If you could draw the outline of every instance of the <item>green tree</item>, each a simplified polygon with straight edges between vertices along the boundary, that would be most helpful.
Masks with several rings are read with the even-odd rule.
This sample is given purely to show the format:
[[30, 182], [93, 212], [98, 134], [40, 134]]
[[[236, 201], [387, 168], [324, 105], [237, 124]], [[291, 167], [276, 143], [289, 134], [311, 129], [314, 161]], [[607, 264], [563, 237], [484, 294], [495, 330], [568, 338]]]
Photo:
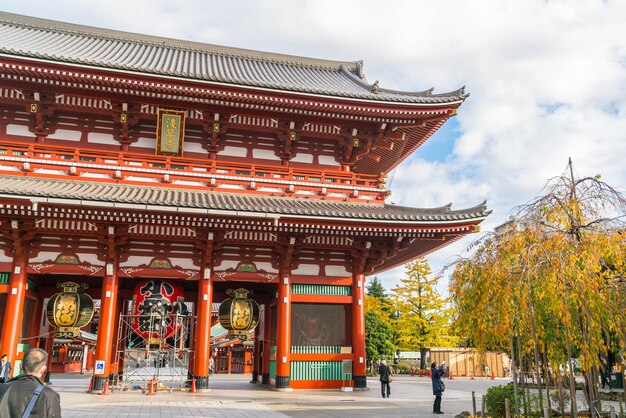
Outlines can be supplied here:
[[365, 312], [366, 353], [370, 367], [375, 361], [391, 357], [395, 351], [394, 338], [394, 332], [388, 323], [385, 322], [380, 316], [373, 312]]
[[392, 317], [394, 312], [391, 301], [387, 295], [386, 290], [376, 275], [366, 287], [366, 310], [372, 311], [378, 314], [384, 321], [389, 322]]
[[376, 275], [372, 280], [366, 287], [366, 295], [371, 296], [381, 299], [385, 299], [389, 296], [385, 293], [385, 289], [380, 281]]
[[448, 334], [450, 329], [451, 311], [448, 305], [448, 300], [440, 295], [436, 289], [438, 278], [432, 276], [430, 267], [425, 259], [421, 258], [405, 266], [407, 277], [401, 280], [400, 284], [392, 289], [390, 298], [396, 311], [396, 315], [392, 322], [393, 327], [397, 334], [397, 341], [400, 349], [415, 351], [419, 351], [421, 355], [420, 368], [425, 368], [426, 353], [431, 346], [444, 346], [454, 343]]

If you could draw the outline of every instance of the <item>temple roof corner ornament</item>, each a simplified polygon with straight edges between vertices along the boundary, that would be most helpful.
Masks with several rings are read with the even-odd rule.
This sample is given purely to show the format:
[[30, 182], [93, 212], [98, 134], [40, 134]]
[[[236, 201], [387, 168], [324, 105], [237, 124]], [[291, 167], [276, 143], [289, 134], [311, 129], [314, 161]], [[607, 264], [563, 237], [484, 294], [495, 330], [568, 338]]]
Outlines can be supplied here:
[[371, 91], [372, 93], [377, 94], [380, 92], [379, 82], [377, 79], [371, 87]]
[[361, 79], [365, 79], [364, 69], [363, 60], [360, 60], [356, 62], [356, 75]]

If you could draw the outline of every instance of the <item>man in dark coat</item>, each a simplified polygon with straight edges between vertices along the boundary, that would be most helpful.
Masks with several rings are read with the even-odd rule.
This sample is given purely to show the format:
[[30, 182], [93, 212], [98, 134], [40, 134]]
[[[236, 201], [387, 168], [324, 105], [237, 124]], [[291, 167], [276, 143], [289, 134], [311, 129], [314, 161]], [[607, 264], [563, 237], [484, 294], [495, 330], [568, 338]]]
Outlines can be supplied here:
[[444, 385], [441, 378], [444, 374], [445, 368], [445, 362], [442, 362], [441, 367], [437, 368], [437, 362], [433, 362], [431, 365], [431, 377], [432, 381], [433, 395], [435, 395], [435, 399], [433, 407], [433, 413], [438, 414], [444, 414], [441, 410], [441, 404], [442, 394], [445, 389]]
[[[0, 386], [0, 417], [14, 418], [21, 418], [27, 407], [36, 390], [42, 383], [40, 379], [46, 369], [48, 356], [46, 352], [38, 348], [33, 348], [25, 353], [21, 366], [23, 374], [11, 379], [4, 384]], [[55, 391], [48, 387], [44, 387], [31, 412], [31, 416], [54, 418], [61, 418], [60, 397]]]
[[389, 383], [390, 383], [392, 373], [390, 368], [384, 359], [379, 366], [379, 379], [381, 383], [381, 389], [382, 397], [385, 398], [390, 396], [390, 387]]

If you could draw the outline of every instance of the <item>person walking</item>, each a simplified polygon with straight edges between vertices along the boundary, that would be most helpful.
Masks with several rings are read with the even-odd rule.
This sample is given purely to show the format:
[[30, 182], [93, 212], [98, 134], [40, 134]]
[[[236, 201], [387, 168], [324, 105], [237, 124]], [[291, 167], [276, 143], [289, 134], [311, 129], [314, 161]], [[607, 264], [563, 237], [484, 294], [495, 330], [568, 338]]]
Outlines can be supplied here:
[[441, 367], [437, 367], [437, 362], [433, 362], [431, 365], [431, 376], [433, 392], [435, 399], [433, 407], [433, 413], [437, 414], [441, 414], [445, 413], [441, 411], [441, 405], [442, 395], [445, 390], [445, 385], [441, 379], [444, 374], [445, 368], [445, 362], [441, 362]]
[[3, 354], [0, 363], [0, 383], [4, 383], [9, 380], [12, 369], [11, 363], [8, 360], [8, 356], [5, 354]]
[[25, 352], [21, 367], [23, 374], [13, 378], [0, 386], [0, 417], [26, 417], [31, 416], [51, 418], [61, 418], [60, 395], [42, 383], [41, 378], [46, 369], [48, 354], [43, 350], [36, 347]]
[[390, 368], [384, 359], [379, 366], [379, 379], [381, 383], [381, 393], [383, 398], [390, 397], [390, 384], [392, 373]]

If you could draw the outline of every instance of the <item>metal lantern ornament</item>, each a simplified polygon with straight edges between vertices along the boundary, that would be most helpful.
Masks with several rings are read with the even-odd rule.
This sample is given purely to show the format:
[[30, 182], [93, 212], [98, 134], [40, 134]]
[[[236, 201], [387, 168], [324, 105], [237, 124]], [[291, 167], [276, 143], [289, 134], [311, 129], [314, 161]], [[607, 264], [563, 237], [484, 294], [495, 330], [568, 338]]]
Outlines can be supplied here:
[[254, 329], [258, 323], [259, 315], [259, 305], [253, 300], [247, 297], [251, 292], [242, 288], [234, 290], [230, 289], [226, 293], [231, 297], [220, 304], [219, 311], [219, 321], [222, 326], [229, 331], [228, 334], [230, 338], [238, 338], [242, 340], [247, 340], [249, 331]]
[[151, 344], [156, 344], [175, 335], [181, 325], [176, 315], [187, 315], [187, 310], [184, 300], [184, 290], [181, 285], [175, 282], [155, 279], [141, 281], [135, 286], [133, 294], [133, 313], [136, 317], [132, 320], [131, 327], [135, 333], [146, 340]]
[[46, 316], [49, 323], [53, 326], [57, 327], [56, 335], [61, 337], [66, 336], [80, 336], [80, 328], [86, 325], [92, 320], [94, 313], [94, 304], [92, 298], [83, 292], [89, 287], [86, 283], [79, 284], [70, 281], [60, 284], [56, 287], [63, 288], [63, 292], [55, 294], [50, 298], [46, 306]]

